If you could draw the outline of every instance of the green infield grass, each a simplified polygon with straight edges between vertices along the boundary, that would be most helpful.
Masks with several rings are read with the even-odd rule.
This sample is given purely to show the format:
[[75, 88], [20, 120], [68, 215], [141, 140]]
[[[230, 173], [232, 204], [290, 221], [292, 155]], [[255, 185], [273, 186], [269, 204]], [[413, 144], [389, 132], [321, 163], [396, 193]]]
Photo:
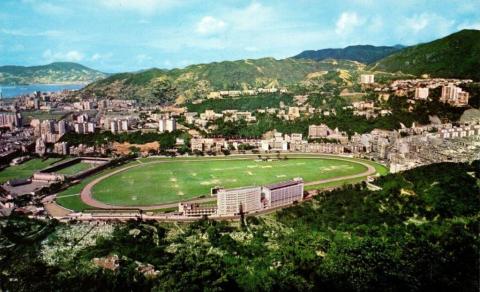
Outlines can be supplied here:
[[41, 170], [47, 167], [52, 165], [62, 159], [59, 158], [49, 158], [44, 160], [37, 158], [36, 159], [32, 159], [23, 163], [19, 165], [14, 166], [10, 166], [0, 172], [0, 183], [3, 183], [11, 179], [28, 178], [32, 176], [34, 172]]
[[127, 206], [160, 204], [185, 200], [204, 195], [208, 196], [212, 187], [220, 187], [231, 188], [266, 184], [279, 182], [292, 179], [296, 177], [302, 177], [306, 183], [320, 180], [359, 174], [364, 172], [368, 169], [354, 160], [344, 160], [333, 158], [306, 158], [298, 157], [285, 160], [257, 161], [253, 158], [243, 159], [236, 158], [224, 159], [172, 159], [163, 161], [145, 160], [138, 166], [129, 169], [106, 178], [98, 183], [93, 188], [93, 196], [96, 200], [110, 204]]

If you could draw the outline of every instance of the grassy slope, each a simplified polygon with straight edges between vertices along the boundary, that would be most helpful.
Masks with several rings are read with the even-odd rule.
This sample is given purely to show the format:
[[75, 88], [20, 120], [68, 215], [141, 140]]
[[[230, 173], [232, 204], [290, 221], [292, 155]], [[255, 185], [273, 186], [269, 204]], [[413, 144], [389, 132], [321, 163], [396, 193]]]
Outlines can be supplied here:
[[480, 72], [478, 69], [480, 65], [480, 30], [463, 30], [443, 38], [427, 43], [409, 47], [397, 53], [391, 55], [379, 61], [369, 68], [373, 70], [383, 70], [391, 72], [395, 72], [400, 71], [404, 73], [417, 75], [428, 74], [435, 77], [469, 78], [477, 80], [480, 80]]
[[251, 185], [260, 185], [287, 180], [296, 177], [303, 177], [306, 182], [364, 172], [366, 167], [351, 162], [335, 160], [315, 159], [302, 159], [298, 158], [284, 161], [258, 162], [251, 160], [232, 160], [224, 161], [220, 160], [204, 161], [174, 161], [165, 163], [151, 164], [128, 170], [106, 179], [95, 186], [93, 190], [94, 197], [102, 202], [129, 205], [144, 205], [171, 202], [209, 194], [210, 188], [217, 186], [232, 187], [239, 187]]
[[60, 160], [59, 158], [50, 158], [45, 160], [39, 159], [33, 159], [26, 162], [20, 165], [8, 167], [0, 172], [0, 183], [4, 183], [8, 180], [18, 178], [28, 178], [32, 176], [34, 172], [45, 168], [51, 165]]
[[[241, 89], [263, 87], [275, 87], [291, 85], [304, 80], [309, 73], [335, 70], [339, 69], [350, 70], [356, 70], [365, 66], [357, 62], [349, 61], [324, 60], [320, 62], [309, 60], [291, 59], [276, 60], [272, 58], [262, 58], [264, 59], [216, 62], [207, 64], [192, 65], [183, 69], [174, 69], [169, 71], [157, 69], [152, 69], [135, 73], [126, 73], [116, 74], [105, 79], [91, 84], [84, 89], [85, 94], [95, 93], [100, 96], [114, 96], [124, 98], [131, 98], [150, 99], [154, 98], [152, 94], [158, 86], [159, 81], [167, 81], [179, 95], [187, 99], [216, 90]], [[164, 97], [164, 101], [169, 99]]]

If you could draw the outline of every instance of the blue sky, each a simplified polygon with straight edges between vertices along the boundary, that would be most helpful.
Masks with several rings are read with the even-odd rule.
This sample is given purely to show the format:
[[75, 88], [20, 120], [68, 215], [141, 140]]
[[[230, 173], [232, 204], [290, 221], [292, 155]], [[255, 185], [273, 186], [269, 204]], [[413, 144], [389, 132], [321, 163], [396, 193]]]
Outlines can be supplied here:
[[0, 65], [37, 65], [57, 61], [73, 61], [107, 72], [130, 71], [153, 67], [166, 68], [183, 67], [190, 64], [271, 56], [277, 58], [289, 57], [307, 49], [317, 49], [358, 44], [389, 45], [401, 44], [408, 45], [429, 41], [464, 28], [480, 28], [480, 0], [325, 0], [321, 1], [303, 0], [290, 1], [172, 0], [0, 0]]

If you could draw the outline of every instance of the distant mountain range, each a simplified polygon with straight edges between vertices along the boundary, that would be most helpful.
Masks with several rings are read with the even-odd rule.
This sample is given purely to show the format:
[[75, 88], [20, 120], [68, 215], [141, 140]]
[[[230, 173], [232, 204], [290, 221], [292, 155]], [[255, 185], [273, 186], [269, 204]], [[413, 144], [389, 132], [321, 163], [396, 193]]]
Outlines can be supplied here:
[[32, 84], [36, 83], [40, 84], [61, 83], [89, 83], [106, 77], [109, 75], [76, 63], [64, 62], [57, 62], [46, 65], [25, 67], [26, 66], [0, 66], [0, 84], [7, 84], [11, 85], [20, 84]]
[[362, 63], [369, 64], [375, 62], [396, 52], [404, 48], [405, 47], [401, 45], [391, 46], [383, 46], [361, 45], [357, 45], [353, 46], [349, 46], [344, 48], [332, 48], [317, 50], [308, 50], [301, 53], [292, 58], [299, 59], [309, 59], [319, 61], [327, 59], [350, 60], [357, 61]]
[[395, 53], [371, 65], [368, 69], [374, 71], [400, 72], [419, 76], [423, 74], [428, 74], [434, 77], [469, 78], [476, 80], [480, 80], [480, 30], [462, 30], [458, 32], [434, 41], [409, 47]]
[[163, 70], [154, 68], [137, 72], [110, 75], [73, 63], [53, 63], [48, 65], [31, 67], [11, 66], [0, 67], [0, 84], [55, 83], [91, 83], [82, 90], [82, 94], [121, 98], [134, 98], [159, 102], [182, 102], [206, 95], [209, 91], [222, 90], [235, 90], [264, 87], [280, 87], [301, 84], [306, 86], [330, 83], [351, 86], [362, 72], [370, 72], [379, 75], [399, 76], [403, 74], [418, 76], [428, 74], [434, 77], [445, 77], [468, 78], [480, 81], [480, 30], [463, 30], [446, 37], [427, 43], [409, 47], [396, 46], [390, 47], [378, 47], [365, 45], [347, 47], [343, 49], [329, 49], [314, 51], [306, 51], [294, 57], [281, 60], [271, 58], [251, 59], [192, 65], [182, 69]]

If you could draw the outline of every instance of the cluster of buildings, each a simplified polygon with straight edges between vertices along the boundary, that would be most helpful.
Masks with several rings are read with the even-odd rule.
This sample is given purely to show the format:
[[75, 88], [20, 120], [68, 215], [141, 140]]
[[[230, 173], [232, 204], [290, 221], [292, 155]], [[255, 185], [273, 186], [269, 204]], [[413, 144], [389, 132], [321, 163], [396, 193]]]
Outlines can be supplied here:
[[429, 79], [416, 79], [396, 80], [391, 83], [389, 88], [376, 88], [375, 91], [390, 91], [399, 96], [406, 96], [413, 95], [413, 100], [426, 100], [431, 97], [431, 90], [438, 88], [441, 88], [441, 92], [440, 101], [458, 107], [468, 105], [469, 97], [469, 93], [465, 91], [459, 86], [473, 82], [469, 79], [454, 79], [433, 78]]
[[398, 131], [391, 131], [375, 130], [368, 134], [354, 135], [350, 143], [358, 145], [359, 154], [363, 157], [383, 162], [389, 165], [391, 172], [396, 172], [431, 163], [451, 161], [470, 161], [479, 158], [480, 148], [480, 122], [471, 122], [457, 125], [449, 124], [433, 124], [425, 126], [415, 126], [411, 128], [405, 128]]
[[238, 90], [218, 91], [210, 92], [207, 96], [208, 99], [216, 99], [226, 97], [250, 96], [267, 93], [275, 93], [279, 92], [282, 93], [286, 93], [289, 91], [285, 88], [280, 89], [272, 87], [274, 88], [260, 88], [254, 89]]
[[[472, 159], [476, 148], [467, 150], [480, 142], [480, 120], [457, 124], [432, 124], [424, 126], [418, 126], [414, 125], [410, 128], [404, 128], [392, 131], [377, 129], [365, 134], [355, 134], [350, 137], [337, 129], [332, 130], [326, 125], [309, 125], [309, 140], [304, 139], [301, 133], [285, 134], [274, 131], [265, 134], [262, 139], [241, 139], [207, 138], [196, 137], [191, 139], [191, 148], [193, 152], [219, 153], [225, 150], [241, 151], [247, 149], [257, 153], [274, 151], [334, 154], [347, 154], [379, 161], [389, 165], [393, 165], [393, 169], [403, 170], [406, 166], [398, 165], [413, 165], [410, 167], [436, 162], [449, 161], [455, 157], [463, 161]], [[451, 145], [453, 140], [472, 139], [462, 147], [455, 146], [451, 155], [436, 156], [431, 154], [437, 148], [443, 148], [447, 145]], [[457, 153], [464, 151], [463, 156]]]
[[0, 128], [8, 127], [9, 129], [18, 128], [22, 126], [22, 117], [20, 113], [15, 111], [12, 113], [6, 112], [4, 113], [0, 112]]
[[262, 186], [246, 187], [231, 189], [221, 189], [215, 190], [214, 194], [217, 199], [217, 205], [203, 207], [199, 204], [191, 203], [179, 203], [179, 214], [187, 217], [206, 216], [215, 216], [219, 217], [230, 216], [235, 216], [263, 211], [264, 210], [286, 206], [302, 201], [304, 193], [304, 182], [300, 177], [295, 179], [279, 183]]

